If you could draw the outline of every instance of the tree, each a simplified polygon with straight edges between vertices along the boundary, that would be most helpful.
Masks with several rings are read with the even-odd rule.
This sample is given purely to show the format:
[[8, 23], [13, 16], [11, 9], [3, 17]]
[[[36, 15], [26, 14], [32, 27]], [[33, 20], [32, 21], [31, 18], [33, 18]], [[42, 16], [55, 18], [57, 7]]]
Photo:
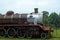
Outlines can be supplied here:
[[49, 17], [49, 22], [50, 26], [54, 27], [58, 27], [60, 25], [59, 22], [59, 17], [57, 13], [56, 12], [52, 12]]
[[60, 27], [60, 13], [58, 16], [59, 16], [58, 20], [59, 18], [59, 26], [57, 27]]
[[50, 25], [49, 24], [48, 18], [49, 12], [45, 11], [41, 12], [43, 13], [43, 17], [44, 25], [46, 26]]

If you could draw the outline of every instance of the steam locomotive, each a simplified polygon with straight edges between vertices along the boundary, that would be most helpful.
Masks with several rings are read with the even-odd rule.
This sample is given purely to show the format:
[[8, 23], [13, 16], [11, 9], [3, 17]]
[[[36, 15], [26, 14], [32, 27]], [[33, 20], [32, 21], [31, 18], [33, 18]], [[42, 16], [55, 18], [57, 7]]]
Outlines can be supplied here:
[[38, 8], [36, 8], [35, 7], [34, 12], [27, 14], [28, 13], [24, 14], [22, 14], [16, 13], [15, 15], [13, 11], [9, 11], [4, 15], [0, 14], [0, 36], [3, 37], [7, 37], [11, 38], [15, 37], [24, 38], [26, 37], [27, 38], [37, 37], [46, 38], [51, 36], [51, 31], [50, 27], [45, 27], [43, 24], [43, 14], [38, 12]]

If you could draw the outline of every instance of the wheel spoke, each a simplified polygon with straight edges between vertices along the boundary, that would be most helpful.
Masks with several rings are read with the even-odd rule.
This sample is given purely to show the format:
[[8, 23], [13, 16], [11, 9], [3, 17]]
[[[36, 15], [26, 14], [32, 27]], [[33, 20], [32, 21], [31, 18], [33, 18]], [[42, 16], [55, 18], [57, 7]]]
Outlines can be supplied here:
[[26, 34], [27, 39], [28, 38], [32, 38], [32, 35], [30, 31], [27, 31]]
[[25, 34], [24, 30], [18, 29], [17, 30], [17, 37], [22, 38], [26, 37], [25, 36]]
[[14, 28], [9, 28], [7, 31], [8, 36], [9, 38], [13, 38], [16, 34], [16, 32]]
[[41, 38], [46, 38], [47, 37], [46, 33], [41, 33]]

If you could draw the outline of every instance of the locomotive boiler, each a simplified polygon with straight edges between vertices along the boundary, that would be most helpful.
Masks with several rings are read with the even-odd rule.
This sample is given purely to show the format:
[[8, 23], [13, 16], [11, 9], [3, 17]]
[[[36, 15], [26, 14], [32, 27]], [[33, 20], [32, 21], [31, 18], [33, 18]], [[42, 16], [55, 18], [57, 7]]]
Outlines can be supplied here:
[[[8, 10], [7, 14], [3, 15], [0, 15], [0, 23], [4, 24], [8, 23], [12, 24], [21, 23], [27, 22], [28, 23], [35, 23], [33, 22], [39, 23], [43, 23], [43, 14], [33, 14], [35, 13], [29, 14], [17, 14], [19, 13], [14, 14], [13, 11], [9, 11]], [[12, 14], [9, 13], [11, 12]]]

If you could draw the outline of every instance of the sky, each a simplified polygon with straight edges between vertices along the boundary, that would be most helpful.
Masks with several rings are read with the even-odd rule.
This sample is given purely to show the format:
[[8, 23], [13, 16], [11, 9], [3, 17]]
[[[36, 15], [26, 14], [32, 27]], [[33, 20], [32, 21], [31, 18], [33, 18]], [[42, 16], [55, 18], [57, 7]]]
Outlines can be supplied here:
[[39, 12], [46, 11], [50, 12], [49, 13], [53, 12], [60, 13], [60, 0], [0, 0], [0, 13], [4, 14], [8, 11], [11, 10], [15, 12], [16, 13], [30, 13], [34, 11], [34, 8], [38, 8]]

